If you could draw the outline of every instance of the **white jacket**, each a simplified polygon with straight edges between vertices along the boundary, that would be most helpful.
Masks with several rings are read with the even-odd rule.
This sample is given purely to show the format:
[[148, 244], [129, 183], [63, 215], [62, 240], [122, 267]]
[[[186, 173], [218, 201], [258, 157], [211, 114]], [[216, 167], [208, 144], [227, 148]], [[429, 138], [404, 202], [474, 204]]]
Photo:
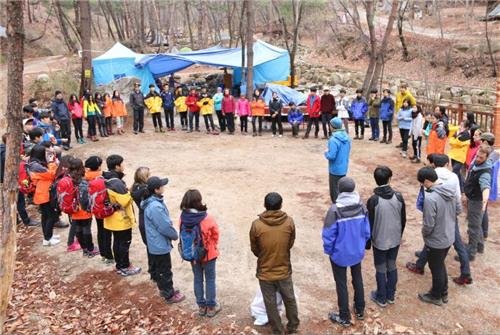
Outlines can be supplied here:
[[419, 113], [416, 118], [413, 118], [409, 136], [410, 135], [411, 137], [412, 135], [416, 138], [422, 136], [423, 136], [423, 121], [424, 121], [423, 117], [421, 113]]

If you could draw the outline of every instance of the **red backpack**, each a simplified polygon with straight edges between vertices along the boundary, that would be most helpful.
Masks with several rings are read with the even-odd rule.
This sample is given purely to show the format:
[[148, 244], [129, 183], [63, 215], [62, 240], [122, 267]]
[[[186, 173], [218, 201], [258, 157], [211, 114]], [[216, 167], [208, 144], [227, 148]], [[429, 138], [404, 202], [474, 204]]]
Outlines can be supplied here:
[[89, 188], [90, 205], [91, 213], [98, 219], [103, 219], [110, 216], [115, 212], [115, 208], [114, 208], [109, 200], [105, 180], [103, 177], [99, 177], [89, 182]]
[[65, 176], [58, 181], [56, 186], [57, 198], [57, 203], [60, 210], [65, 213], [70, 215], [76, 213], [80, 208], [78, 197], [78, 188], [74, 184], [70, 176]]
[[22, 194], [28, 195], [34, 193], [35, 189], [35, 185], [32, 183], [28, 172], [27, 171], [26, 167], [26, 163], [25, 161], [21, 161], [19, 166], [18, 177], [19, 192], [24, 193]]

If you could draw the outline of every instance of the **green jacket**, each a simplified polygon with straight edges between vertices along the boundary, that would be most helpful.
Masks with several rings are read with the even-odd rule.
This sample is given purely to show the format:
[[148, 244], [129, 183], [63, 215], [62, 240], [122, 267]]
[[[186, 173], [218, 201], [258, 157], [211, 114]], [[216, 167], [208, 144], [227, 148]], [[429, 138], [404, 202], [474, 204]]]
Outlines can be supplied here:
[[380, 98], [376, 97], [377, 98], [369, 98], [368, 103], [369, 107], [368, 116], [371, 118], [379, 118], [379, 113], [381, 102]]

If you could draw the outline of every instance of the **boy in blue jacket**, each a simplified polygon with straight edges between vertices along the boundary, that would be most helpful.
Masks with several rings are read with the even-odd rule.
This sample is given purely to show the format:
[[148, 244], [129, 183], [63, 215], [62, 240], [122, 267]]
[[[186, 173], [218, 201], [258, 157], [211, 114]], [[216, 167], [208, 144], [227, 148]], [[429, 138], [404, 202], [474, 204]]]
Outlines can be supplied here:
[[304, 119], [303, 114], [298, 108], [297, 110], [295, 103], [291, 102], [289, 104], [290, 109], [289, 109], [287, 118], [292, 127], [292, 135], [294, 138], [298, 138], [299, 134], [299, 127], [303, 120]]
[[382, 143], [388, 144], [392, 143], [392, 122], [394, 111], [394, 101], [391, 97], [391, 93], [389, 89], [383, 89], [383, 97], [381, 101], [380, 110], [380, 119], [382, 120], [383, 128], [383, 139], [379, 142]]
[[175, 99], [173, 94], [168, 85], [164, 85], [162, 91], [160, 95], [162, 99], [162, 103], [165, 115], [166, 127], [168, 131], [173, 131], [175, 130], [174, 121], [174, 101]]
[[[365, 99], [362, 95], [363, 91], [362, 89], [356, 89], [356, 98], [354, 98], [351, 104], [351, 109], [352, 117], [355, 122], [355, 135], [354, 139], [360, 139], [360, 140], [364, 138], [364, 126], [365, 116], [368, 110], [368, 105]], [[361, 136], [358, 136], [360, 132]], [[360, 127], [360, 131], [359, 130]]]
[[141, 203], [141, 207], [144, 211], [144, 220], [148, 250], [151, 255], [151, 261], [153, 270], [151, 274], [159, 289], [161, 296], [166, 299], [167, 304], [177, 303], [183, 301], [186, 297], [181, 293], [173, 288], [173, 284], [171, 266], [172, 268], [170, 253], [173, 247], [172, 240], [178, 240], [178, 234], [173, 225], [169, 215], [169, 212], [163, 200], [164, 187], [168, 182], [167, 178], [161, 179], [158, 177], [154, 176], [147, 179], [147, 193], [146, 197]]
[[351, 268], [352, 283], [354, 290], [355, 313], [358, 320], [363, 320], [365, 307], [364, 292], [361, 267], [361, 263], [365, 253], [365, 248], [370, 237], [370, 229], [367, 210], [361, 201], [359, 195], [355, 190], [355, 181], [348, 177], [344, 177], [339, 180], [339, 195], [336, 203], [331, 206], [326, 215], [322, 235], [324, 252], [329, 256], [336, 286], [339, 313], [329, 312], [329, 319], [345, 327], [351, 326], [349, 304], [347, 285], [347, 267]]

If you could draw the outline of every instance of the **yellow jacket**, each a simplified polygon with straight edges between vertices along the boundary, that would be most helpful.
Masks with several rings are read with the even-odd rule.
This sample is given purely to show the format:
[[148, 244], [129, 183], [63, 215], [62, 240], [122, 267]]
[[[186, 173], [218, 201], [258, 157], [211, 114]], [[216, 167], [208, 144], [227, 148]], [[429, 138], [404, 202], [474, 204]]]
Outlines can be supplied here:
[[160, 96], [156, 95], [148, 95], [148, 96], [144, 101], [148, 109], [151, 114], [160, 113], [162, 108], [162, 99]]
[[397, 94], [396, 93], [395, 112], [398, 113], [402, 106], [405, 99], [409, 98], [411, 102], [411, 107], [416, 106], [416, 100], [408, 89], [407, 88], [404, 94], [402, 94], [399, 90]]
[[468, 150], [470, 146], [470, 139], [463, 141], [453, 135], [460, 130], [458, 126], [453, 126], [449, 125], [449, 145], [450, 149], [448, 153], [449, 158], [461, 163], [465, 163], [467, 155]]
[[133, 200], [129, 192], [122, 194], [113, 191], [109, 189], [107, 191], [111, 203], [119, 204], [121, 208], [113, 213], [111, 216], [104, 218], [104, 227], [109, 230], [114, 231], [121, 231], [125, 230], [130, 229], [135, 225], [135, 216], [133, 208]]
[[[214, 104], [213, 99], [212, 99], [209, 97], [205, 97], [198, 101], [197, 104], [200, 108], [200, 111], [202, 115], [206, 115], [213, 114], [213, 108]], [[206, 101], [206, 105], [205, 103]]]
[[184, 96], [179, 96], [174, 102], [174, 104], [178, 112], [187, 112], [188, 108], [185, 102], [186, 101], [186, 97]]
[[83, 103], [83, 117], [86, 118], [90, 115], [95, 115], [100, 114], [100, 111], [98, 106], [95, 102], [91, 103], [85, 99]]

